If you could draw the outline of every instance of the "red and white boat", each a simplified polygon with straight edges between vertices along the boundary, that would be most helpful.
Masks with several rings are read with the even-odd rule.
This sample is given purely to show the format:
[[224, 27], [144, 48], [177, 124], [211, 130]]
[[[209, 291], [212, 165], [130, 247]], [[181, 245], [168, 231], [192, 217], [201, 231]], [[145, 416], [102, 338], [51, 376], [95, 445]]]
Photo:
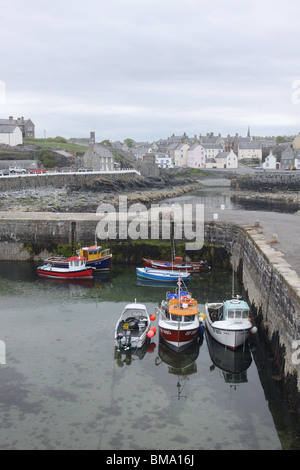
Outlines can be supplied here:
[[188, 291], [181, 291], [181, 279], [179, 279], [177, 292], [174, 295], [168, 292], [166, 300], [162, 301], [160, 310], [158, 308], [159, 318], [158, 324], [160, 336], [173, 350], [178, 351], [182, 350], [191, 345], [191, 343], [198, 338], [200, 334], [203, 335], [204, 331], [202, 325], [202, 319], [198, 313], [198, 309], [197, 300], [194, 299]]
[[60, 267], [54, 266], [49, 263], [44, 265], [37, 268], [37, 272], [39, 276], [48, 278], [61, 279], [90, 279], [93, 277], [93, 273], [94, 269], [91, 267], [87, 267], [86, 264], [87, 258], [78, 256], [74, 256], [67, 259], [68, 265], [67, 267]]
[[179, 271], [184, 272], [182, 271], [193, 272], [201, 272], [205, 267], [211, 269], [205, 263], [204, 261], [194, 262], [184, 262], [182, 257], [175, 257], [173, 261], [154, 260], [150, 259], [143, 258], [144, 267], [150, 267], [154, 269], [167, 270], [172, 271]]

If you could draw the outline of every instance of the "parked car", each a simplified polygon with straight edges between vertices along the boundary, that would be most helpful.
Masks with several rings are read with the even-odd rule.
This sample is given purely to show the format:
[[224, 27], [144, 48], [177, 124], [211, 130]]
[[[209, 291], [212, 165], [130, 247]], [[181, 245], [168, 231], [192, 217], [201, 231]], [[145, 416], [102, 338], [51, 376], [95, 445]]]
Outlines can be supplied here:
[[32, 169], [31, 171], [30, 169], [30, 174], [41, 174], [46, 173], [44, 169]]
[[0, 176], [6, 176], [10, 174], [9, 170], [7, 169], [3, 169], [1, 170], [0, 171]]
[[10, 174], [26, 174], [26, 170], [22, 168], [16, 167], [9, 167], [9, 170]]
[[84, 168], [80, 168], [79, 167], [78, 172], [92, 172], [93, 170], [92, 169]]

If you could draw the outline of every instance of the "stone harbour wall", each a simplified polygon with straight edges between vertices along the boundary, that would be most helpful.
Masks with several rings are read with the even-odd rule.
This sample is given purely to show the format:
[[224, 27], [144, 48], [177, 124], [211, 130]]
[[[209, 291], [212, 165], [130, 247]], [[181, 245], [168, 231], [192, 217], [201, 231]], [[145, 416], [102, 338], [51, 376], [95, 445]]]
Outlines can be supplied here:
[[[207, 243], [220, 244], [230, 252], [234, 270], [239, 272], [249, 300], [258, 315], [259, 323], [266, 332], [269, 340], [278, 335], [279, 342], [278, 359], [280, 372], [286, 377], [296, 375], [298, 391], [300, 391], [300, 280], [297, 274], [285, 260], [282, 253], [271, 246], [259, 231], [252, 227], [212, 222], [205, 225], [205, 239]], [[299, 340], [299, 359], [295, 346]]]
[[300, 171], [293, 171], [289, 171], [283, 172], [278, 171], [270, 172], [260, 171], [253, 174], [243, 175], [235, 175], [235, 177], [231, 179], [231, 186], [235, 188], [238, 186], [240, 190], [262, 191], [270, 191], [274, 190], [279, 191], [300, 191]]

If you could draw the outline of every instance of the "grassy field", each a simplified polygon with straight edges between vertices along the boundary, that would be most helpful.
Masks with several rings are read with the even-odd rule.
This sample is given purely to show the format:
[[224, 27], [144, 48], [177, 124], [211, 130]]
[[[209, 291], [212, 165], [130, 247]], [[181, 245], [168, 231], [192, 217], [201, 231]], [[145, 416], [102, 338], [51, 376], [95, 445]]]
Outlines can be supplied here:
[[42, 139], [24, 139], [24, 144], [38, 145], [39, 146], [44, 148], [57, 149], [63, 150], [74, 153], [82, 153], [87, 151], [87, 147], [79, 145], [61, 141], [57, 140], [54, 137], [53, 139], [49, 138], [45, 139], [41, 138]]

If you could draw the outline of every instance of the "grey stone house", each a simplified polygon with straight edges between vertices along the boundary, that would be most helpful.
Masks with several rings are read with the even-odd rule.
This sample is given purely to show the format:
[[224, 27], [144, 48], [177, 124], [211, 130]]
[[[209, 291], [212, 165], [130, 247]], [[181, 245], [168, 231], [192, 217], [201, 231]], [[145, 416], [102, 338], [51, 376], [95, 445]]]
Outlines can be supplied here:
[[281, 168], [283, 169], [288, 168], [290, 169], [294, 164], [295, 157], [293, 149], [289, 146], [282, 152], [281, 159]]
[[0, 119], [0, 124], [1, 132], [10, 132], [7, 130], [13, 127], [19, 127], [22, 133], [22, 137], [25, 138], [35, 138], [35, 126], [33, 122], [29, 119], [25, 120], [24, 117], [19, 118], [14, 120], [13, 116], [10, 116], [9, 119]]
[[95, 143], [95, 133], [91, 132], [89, 147], [87, 151], [83, 157], [83, 166], [86, 168], [98, 171], [110, 171], [114, 170], [114, 156], [107, 147]]

